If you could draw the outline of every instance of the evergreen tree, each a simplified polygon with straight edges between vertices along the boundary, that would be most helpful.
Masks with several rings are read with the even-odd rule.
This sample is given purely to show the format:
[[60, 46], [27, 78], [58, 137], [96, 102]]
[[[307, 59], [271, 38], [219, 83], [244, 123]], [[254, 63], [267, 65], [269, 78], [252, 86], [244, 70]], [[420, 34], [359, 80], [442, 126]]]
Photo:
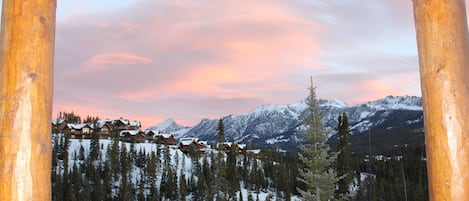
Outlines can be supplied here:
[[131, 167], [130, 156], [129, 152], [128, 152], [125, 144], [123, 144], [122, 148], [121, 146], [121, 151], [119, 157], [120, 155], [120, 168], [122, 177], [127, 177], [127, 176], [131, 169], [130, 169]]
[[198, 175], [197, 173], [198, 178], [197, 179], [197, 190], [195, 194], [195, 200], [206, 200], [207, 192], [207, 186], [205, 178], [203, 174], [203, 171], [197, 171]]
[[157, 162], [157, 157], [155, 151], [153, 151], [149, 154], [148, 159], [146, 165], [147, 180], [150, 186], [156, 186], [156, 180]]
[[252, 198], [252, 194], [253, 193], [249, 192], [248, 193], [247, 201], [254, 201], [253, 196]]
[[107, 152], [106, 160], [110, 162], [110, 167], [113, 178], [114, 181], [118, 181], [119, 177], [120, 169], [120, 156], [119, 158], [120, 149], [119, 145], [120, 143], [117, 138], [114, 138]]
[[310, 89], [310, 94], [307, 100], [308, 110], [309, 113], [303, 122], [304, 128], [302, 135], [309, 144], [302, 146], [299, 156], [303, 166], [299, 171], [299, 181], [305, 184], [306, 189], [298, 189], [304, 200], [313, 200], [317, 201], [324, 200], [330, 200], [334, 196], [335, 184], [338, 179], [335, 172], [331, 167], [332, 162], [335, 160], [335, 154], [328, 154], [329, 147], [326, 143], [328, 134], [322, 122], [323, 116], [319, 109], [319, 104], [316, 97], [315, 88], [311, 83]]
[[186, 200], [187, 192], [186, 186], [187, 186], [186, 178], [184, 172], [184, 168], [181, 168], [180, 172], [179, 181], [179, 200]]
[[144, 177], [142, 173], [140, 175], [140, 180], [136, 182], [139, 184], [137, 184], [138, 188], [137, 200], [145, 200], [145, 194]]
[[[217, 134], [218, 134], [217, 137], [217, 142], [218, 144], [221, 143], [225, 142], [227, 140], [225, 139], [224, 126], [223, 120], [224, 119], [220, 118], [218, 123]], [[220, 148], [219, 146], [218, 148]]]
[[75, 115], [73, 111], [69, 113], [65, 112], [59, 112], [58, 118], [61, 119], [65, 119], [68, 123], [72, 123], [77, 124], [81, 123], [81, 117], [77, 115]]
[[352, 181], [353, 177], [353, 172], [351, 168], [350, 152], [349, 137], [349, 128], [348, 119], [346, 113], [344, 113], [339, 115], [338, 120], [338, 140], [337, 151], [338, 153], [336, 163], [336, 167], [337, 175], [339, 179], [337, 183], [337, 189], [335, 197], [340, 198], [348, 199], [350, 195], [349, 192], [349, 187]]
[[85, 159], [85, 151], [83, 145], [80, 144], [79, 152], [78, 159], [82, 161], [86, 160]]
[[93, 168], [93, 175], [90, 179], [92, 188], [91, 195], [92, 193], [91, 200], [94, 201], [100, 201], [104, 200], [105, 196], [104, 188], [100, 173], [101, 169], [102, 169], [101, 164], [97, 169]]
[[231, 145], [230, 149], [227, 156], [227, 164], [226, 173], [227, 177], [226, 178], [228, 182], [229, 188], [229, 197], [231, 198], [235, 198], [236, 196], [236, 191], [240, 190], [240, 185], [238, 175], [236, 170], [237, 160], [237, 145], [234, 141]]
[[[99, 145], [99, 137], [97, 133], [98, 132], [92, 132], [91, 136], [90, 145], [90, 151], [88, 160], [90, 161], [94, 161], [99, 159], [100, 152]], [[96, 128], [96, 125], [95, 126]]]
[[91, 194], [90, 190], [91, 188], [90, 183], [87, 178], [84, 178], [83, 181], [82, 189], [79, 191], [78, 196], [78, 200], [91, 200]]
[[103, 184], [104, 200], [109, 201], [111, 201], [113, 197], [112, 196], [113, 183], [112, 182], [112, 173], [110, 169], [110, 166], [108, 162], [107, 161], [104, 165], [103, 176]]
[[135, 200], [134, 191], [134, 190], [132, 186], [131, 180], [127, 180], [129, 179], [123, 177], [119, 186], [119, 190], [117, 198], [118, 201], [131, 201]]

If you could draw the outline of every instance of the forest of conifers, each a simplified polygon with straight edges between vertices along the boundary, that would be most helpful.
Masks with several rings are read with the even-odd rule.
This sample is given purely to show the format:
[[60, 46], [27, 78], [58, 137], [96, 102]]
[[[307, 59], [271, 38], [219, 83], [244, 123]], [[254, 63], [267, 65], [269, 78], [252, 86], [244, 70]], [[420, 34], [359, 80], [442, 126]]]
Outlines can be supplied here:
[[[301, 167], [297, 151], [262, 150], [261, 154], [257, 155], [232, 151], [224, 152], [215, 150], [210, 153], [192, 153], [184, 154], [174, 147], [145, 143], [137, 144], [121, 142], [116, 138], [106, 140], [95, 138], [88, 140], [68, 139], [59, 134], [53, 134], [53, 172], [52, 176], [53, 192], [53, 200], [200, 200], [282, 200], [301, 199], [297, 188], [304, 188], [298, 180], [298, 171]], [[367, 155], [351, 155], [354, 182], [351, 200], [428, 200], [425, 154], [423, 147], [409, 146], [397, 149], [392, 153], [378, 153], [372, 154], [371, 160], [364, 160]], [[386, 159], [381, 156], [403, 156], [401, 157], [391, 157]]]

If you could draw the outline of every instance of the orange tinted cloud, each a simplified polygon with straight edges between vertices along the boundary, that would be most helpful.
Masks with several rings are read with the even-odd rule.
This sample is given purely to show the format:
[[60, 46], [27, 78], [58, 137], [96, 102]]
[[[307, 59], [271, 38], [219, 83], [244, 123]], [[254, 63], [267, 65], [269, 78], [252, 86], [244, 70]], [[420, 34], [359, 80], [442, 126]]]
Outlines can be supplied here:
[[[392, 1], [373, 1], [359, 0], [353, 2], [323, 1], [216, 1], [202, 2], [142, 0], [116, 11], [99, 12], [67, 18], [57, 24], [55, 98], [55, 109], [64, 106], [70, 109], [74, 105], [87, 108], [86, 112], [98, 112], [104, 116], [137, 116], [147, 119], [161, 120], [169, 117], [193, 124], [203, 117], [218, 117], [251, 109], [261, 104], [274, 103], [290, 103], [304, 99], [307, 94], [308, 77], [313, 76], [318, 86], [319, 97], [339, 99], [351, 103], [356, 103], [389, 95], [409, 94], [418, 95], [419, 91], [418, 72], [415, 47], [415, 37], [412, 32], [412, 15], [407, 7], [410, 3], [403, 4]], [[79, 98], [76, 94], [83, 95], [87, 98]]]
[[395, 87], [388, 83], [383, 82], [378, 80], [366, 80], [359, 83], [361, 84], [354, 86], [356, 87], [356, 91], [363, 94], [362, 96], [352, 99], [352, 103], [364, 103], [364, 102], [378, 99], [383, 98], [391, 94], [396, 95], [405, 95], [400, 93]]
[[101, 70], [105, 70], [109, 68], [113, 65], [131, 65], [138, 66], [138, 64], [142, 64], [151, 63], [152, 59], [128, 53], [105, 53], [107, 54], [102, 54], [96, 55], [89, 59], [85, 64], [85, 71]]

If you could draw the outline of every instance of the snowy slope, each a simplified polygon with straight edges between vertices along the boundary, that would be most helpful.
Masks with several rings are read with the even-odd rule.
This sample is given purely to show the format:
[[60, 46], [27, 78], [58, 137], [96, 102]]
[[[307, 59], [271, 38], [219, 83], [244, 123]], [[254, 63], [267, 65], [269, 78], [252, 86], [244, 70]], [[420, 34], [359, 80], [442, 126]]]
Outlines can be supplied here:
[[[164, 145], [159, 145], [152, 143], [135, 143], [133, 151], [137, 152], [141, 151], [145, 153], [149, 153], [158, 151], [162, 153], [165, 149], [169, 151], [171, 168], [175, 169], [178, 180], [181, 178], [181, 172], [183, 172], [186, 180], [189, 180], [192, 174], [195, 174], [195, 168], [193, 158], [185, 154], [178, 149], [177, 146], [171, 146], [167, 147]], [[90, 146], [90, 139], [70, 139], [68, 162], [69, 160], [69, 169], [71, 170], [74, 164], [84, 163], [84, 161], [77, 159], [80, 147], [84, 147], [85, 156], [89, 156]], [[259, 197], [260, 200], [265, 200], [268, 195], [271, 195], [274, 200], [276, 199], [276, 193], [272, 191], [265, 191], [255, 192], [244, 187], [243, 183], [241, 182], [242, 200], [248, 200], [248, 194], [250, 194], [254, 197]], [[162, 181], [162, 174], [166, 160], [163, 154], [160, 154], [159, 162], [158, 162], [156, 187], [159, 189]], [[108, 148], [112, 142], [112, 140], [104, 139], [99, 140], [100, 146], [100, 154], [102, 162], [108, 160], [106, 157]], [[130, 174], [133, 185], [136, 186], [142, 175], [142, 171], [137, 166], [133, 166]], [[131, 143], [123, 142], [118, 141], [120, 147], [125, 146], [130, 153], [132, 147]], [[197, 162], [202, 165], [204, 158], [200, 157]], [[295, 201], [301, 200], [296, 196], [292, 196], [292, 200]], [[190, 201], [194, 199], [189, 195], [186, 199], [186, 201]], [[210, 164], [210, 156], [207, 159]], [[59, 135], [55, 135], [52, 137], [59, 137]], [[216, 150], [211, 150], [216, 154]], [[261, 160], [257, 161], [261, 164]], [[118, 183], [114, 184], [118, 186]], [[237, 193], [239, 200], [239, 194]]]

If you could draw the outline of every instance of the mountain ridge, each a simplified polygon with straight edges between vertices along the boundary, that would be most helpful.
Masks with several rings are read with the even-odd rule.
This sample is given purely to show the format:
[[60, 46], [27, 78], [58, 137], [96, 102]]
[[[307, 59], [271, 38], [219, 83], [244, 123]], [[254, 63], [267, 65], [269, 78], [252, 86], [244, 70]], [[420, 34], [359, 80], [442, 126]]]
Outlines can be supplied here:
[[[228, 115], [222, 118], [225, 126], [225, 133], [227, 140], [239, 141], [257, 147], [279, 147], [287, 149], [293, 149], [304, 142], [299, 135], [299, 132], [302, 121], [307, 113], [307, 105], [305, 100], [290, 104], [268, 104], [257, 107], [251, 111], [245, 113]], [[422, 101], [420, 97], [414, 96], [389, 96], [380, 99], [350, 106], [343, 102], [335, 100], [319, 100], [319, 104], [321, 111], [325, 114], [324, 121], [326, 128], [331, 131], [331, 138], [334, 137], [338, 114], [344, 112], [348, 114], [351, 134], [359, 136], [371, 130], [378, 132], [395, 129], [408, 126], [415, 124], [423, 125]], [[204, 118], [198, 124], [192, 127], [183, 127], [178, 125], [173, 121], [163, 123], [172, 125], [171, 129], [164, 130], [175, 134], [177, 138], [184, 137], [196, 137], [202, 140], [215, 140], [217, 133], [218, 119], [208, 119]]]

